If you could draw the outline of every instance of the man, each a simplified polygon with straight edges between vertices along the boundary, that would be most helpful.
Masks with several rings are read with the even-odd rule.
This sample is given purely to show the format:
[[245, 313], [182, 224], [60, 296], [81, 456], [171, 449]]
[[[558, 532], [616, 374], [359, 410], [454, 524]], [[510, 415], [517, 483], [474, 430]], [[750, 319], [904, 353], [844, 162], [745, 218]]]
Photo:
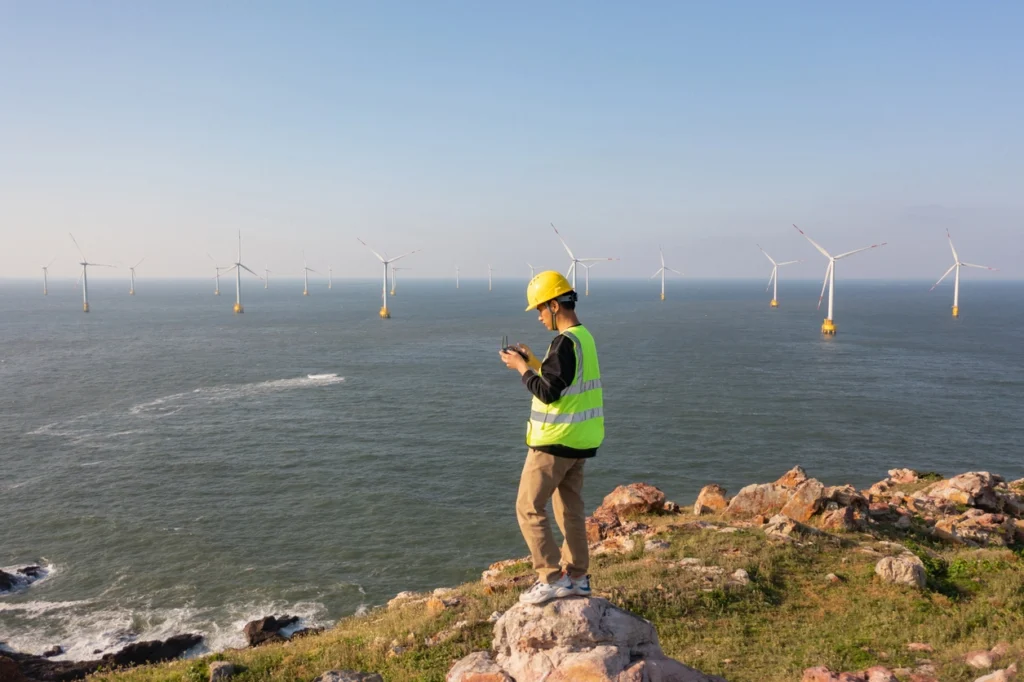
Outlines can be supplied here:
[[[604, 437], [603, 401], [596, 347], [592, 335], [580, 322], [575, 311], [577, 295], [565, 277], [553, 270], [536, 274], [527, 287], [527, 312], [537, 309], [539, 320], [547, 329], [558, 332], [541, 362], [525, 344], [500, 352], [501, 360], [511, 369], [518, 371], [533, 398], [527, 432], [528, 451], [521, 477], [516, 506], [519, 525], [530, 551], [538, 582], [519, 597], [523, 603], [540, 604], [555, 598], [590, 595], [589, 558], [582, 493], [584, 462], [594, 456]], [[547, 505], [549, 498], [553, 504], [554, 515], [565, 540], [560, 552], [547, 517]]]

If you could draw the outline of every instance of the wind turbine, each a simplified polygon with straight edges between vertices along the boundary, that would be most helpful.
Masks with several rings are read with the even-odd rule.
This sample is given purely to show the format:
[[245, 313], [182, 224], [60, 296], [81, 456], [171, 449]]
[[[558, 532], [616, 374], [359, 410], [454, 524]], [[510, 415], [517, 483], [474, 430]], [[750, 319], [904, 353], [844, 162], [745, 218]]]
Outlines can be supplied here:
[[42, 267], [43, 275], [43, 281], [44, 285], [43, 288], [43, 292], [44, 296], [48, 295], [48, 269], [56, 259], [56, 255], [47, 265]]
[[774, 285], [773, 297], [770, 303], [771, 308], [777, 308], [779, 305], [777, 297], [777, 292], [778, 268], [787, 265], [802, 262], [798, 260], [783, 262], [780, 263], [775, 261], [763, 248], [758, 245], [758, 247], [773, 265], [773, 268], [766, 291], [771, 287], [774, 281]]
[[535, 277], [535, 273], [536, 267], [531, 264], [527, 263], [528, 267], [530, 268], [531, 274], [531, 280]]
[[81, 274], [83, 297], [83, 312], [88, 313], [90, 310], [88, 299], [87, 272], [88, 266], [109, 267], [115, 267], [111, 265], [95, 263], [89, 263], [77, 242], [71, 233], [69, 234], [82, 258], [80, 264], [82, 267], [82, 276]]
[[960, 267], [963, 266], [970, 267], [992, 271], [998, 271], [998, 268], [991, 267], [967, 263], [960, 261], [958, 254], [953, 245], [948, 229], [947, 230], [947, 235], [954, 260], [954, 263], [933, 286], [930, 291], [934, 290], [955, 268], [954, 291], [954, 296], [952, 310], [952, 315], [955, 319], [959, 317], [959, 305], [958, 301], [959, 297]]
[[456, 288], [459, 289], [460, 287], [459, 271], [459, 267], [457, 265], [456, 268]]
[[382, 297], [382, 307], [379, 312], [380, 319], [388, 319], [391, 317], [387, 306], [388, 286], [388, 266], [394, 262], [419, 251], [418, 249], [394, 258], [387, 258], [381, 255], [374, 250], [365, 242], [361, 239], [357, 238], [357, 240], [372, 252], [384, 266], [383, 276]]
[[227, 270], [227, 267], [218, 266], [215, 259], [208, 252], [207, 254], [211, 261], [213, 261], [215, 265], [215, 277], [212, 279], [215, 279], [215, 290], [214, 294], [217, 296], [220, 296], [219, 281], [221, 270]]
[[488, 292], [492, 291], [492, 274], [493, 270], [491, 265], [489, 263], [488, 266]]
[[598, 264], [597, 262], [589, 264], [581, 263], [585, 270], [585, 296], [589, 296], [589, 270]]
[[794, 228], [804, 236], [815, 248], [829, 259], [818, 304], [819, 311], [826, 286], [829, 290], [828, 316], [824, 320], [822, 326], [822, 333], [828, 335], [835, 335], [836, 331], [833, 314], [834, 294], [834, 279], [836, 261], [854, 254], [886, 245], [886, 242], [865, 247], [833, 256], [794, 224]]
[[329, 265], [328, 270], [329, 279], [328, 284], [328, 290], [332, 289], [333, 279], [333, 267]]
[[129, 295], [134, 296], [135, 292], [134, 285], [135, 287], [135, 270], [145, 259], [145, 257], [129, 268], [130, 272], [130, 288]]
[[396, 296], [397, 286], [397, 271], [402, 270], [411, 270], [411, 268], [402, 268], [395, 266], [391, 266], [391, 289], [390, 296]]
[[308, 273], [313, 272], [319, 274], [313, 269], [308, 267], [305, 259], [304, 250], [303, 255], [304, 263], [303, 267], [304, 285], [303, 296], [308, 296]]
[[659, 275], [661, 275], [661, 300], [665, 301], [665, 273], [668, 271], [681, 275], [684, 273], [666, 266], [662, 250], [659, 246], [659, 253], [661, 264], [661, 268], [652, 275], [649, 279], [653, 279]]
[[571, 264], [567, 273], [567, 277], [571, 275], [571, 283], [574, 290], [576, 289], [576, 276], [577, 264], [618, 260], [615, 258], [576, 258], [558, 231], [552, 223], [551, 225], [555, 232], [571, 259]]
[[258, 278], [260, 277], [256, 273], [241, 262], [241, 238], [239, 230], [238, 237], [238, 253], [237, 260], [227, 272], [234, 270], [236, 273], [236, 302], [233, 309], [236, 314], [240, 314], [244, 312], [241, 300], [241, 279], [240, 275], [242, 268]]
[[271, 272], [268, 267], [269, 266], [265, 266], [265, 271], [264, 288], [268, 290], [269, 282], [269, 275]]

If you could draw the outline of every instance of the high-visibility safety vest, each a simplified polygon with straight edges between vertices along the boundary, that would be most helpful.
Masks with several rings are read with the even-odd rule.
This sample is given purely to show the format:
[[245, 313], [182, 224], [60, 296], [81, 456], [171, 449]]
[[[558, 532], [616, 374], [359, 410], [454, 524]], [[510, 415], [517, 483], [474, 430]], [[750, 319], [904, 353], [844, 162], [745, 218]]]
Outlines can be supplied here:
[[603, 406], [603, 396], [596, 345], [590, 332], [584, 326], [576, 326], [561, 333], [573, 343], [576, 360], [576, 373], [573, 381], [553, 403], [547, 405], [534, 396], [532, 403], [526, 441], [528, 446], [562, 445], [576, 449], [586, 449], [597, 448], [602, 444], [605, 433]]

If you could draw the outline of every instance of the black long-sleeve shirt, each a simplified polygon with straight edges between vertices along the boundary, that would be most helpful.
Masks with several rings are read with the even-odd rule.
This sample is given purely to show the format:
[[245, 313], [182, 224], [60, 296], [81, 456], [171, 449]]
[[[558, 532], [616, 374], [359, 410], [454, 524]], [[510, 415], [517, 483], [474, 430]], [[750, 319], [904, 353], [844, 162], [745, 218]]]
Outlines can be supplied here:
[[[522, 380], [527, 389], [538, 399], [545, 404], [550, 404], [559, 399], [564, 391], [572, 384], [576, 374], [576, 357], [573, 341], [562, 333], [554, 338], [542, 363], [540, 375], [530, 369], [522, 375]], [[564, 445], [555, 444], [538, 446], [532, 449], [556, 456], [572, 458], [588, 458], [596, 455], [597, 448], [583, 449], [572, 448]]]

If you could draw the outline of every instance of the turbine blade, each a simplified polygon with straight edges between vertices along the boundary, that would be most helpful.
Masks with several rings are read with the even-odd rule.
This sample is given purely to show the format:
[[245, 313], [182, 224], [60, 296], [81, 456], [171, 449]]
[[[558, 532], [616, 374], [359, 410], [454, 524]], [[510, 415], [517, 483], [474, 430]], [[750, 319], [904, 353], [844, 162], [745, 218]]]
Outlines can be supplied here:
[[959, 257], [953, 245], [951, 236], [947, 227], [947, 236], [952, 253], [955, 261], [959, 262]]
[[653, 279], [661, 274], [665, 268], [661, 268], [652, 275], [649, 279]]
[[929, 291], [932, 291], [958, 266], [955, 262], [939, 279], [930, 289]]
[[118, 266], [108, 264], [92, 263], [88, 263], [89, 266], [98, 267], [102, 267], [117, 268]]
[[826, 269], [825, 277], [823, 283], [823, 285], [819, 299], [817, 307], [820, 311], [820, 308], [824, 293], [828, 283], [830, 274], [833, 266], [833, 262], [830, 258], [829, 264]]
[[665, 266], [665, 262], [662, 249], [659, 245], [659, 254], [662, 268], [666, 267]]
[[417, 249], [401, 255], [397, 257], [391, 259], [387, 262], [391, 263], [418, 252], [421, 250]]
[[622, 260], [619, 258], [612, 258], [581, 258], [576, 260], [581, 263], [591, 263], [612, 261]]
[[831, 259], [831, 256], [825, 249], [812, 239], [797, 226], [794, 223], [794, 227], [801, 234], [820, 252], [827, 257]]
[[57, 260], [57, 256], [56, 256], [48, 263], [49, 264], [45, 267], [48, 268]]
[[879, 248], [886, 245], [887, 241], [879, 244], [874, 244], [870, 246], [848, 252], [838, 255], [835, 258], [836, 260], [865, 251], [876, 248]]
[[777, 271], [777, 265], [772, 271], [766, 287], [766, 292], [770, 289], [772, 282], [774, 279], [776, 275]]
[[233, 270], [237, 269], [237, 266], [233, 266], [225, 270], [225, 274], [228, 273], [232, 272]]
[[675, 269], [668, 267], [667, 266], [666, 270], [672, 272], [673, 272], [682, 276], [684, 273]]
[[262, 277], [252, 270], [246, 266], [241, 264], [240, 265], [242, 268], [260, 279], [264, 279]]
[[570, 257], [575, 261], [575, 257], [555, 226], [551, 223], [548, 224], [552, 224], [551, 225], [562, 244], [565, 249]]
[[133, 266], [132, 265], [132, 269], [137, 268], [145, 259], [145, 257], [144, 257]]
[[993, 271], [998, 271], [998, 268], [994, 268], [992, 267], [974, 264], [966, 263], [960, 263], [964, 266]]
[[570, 279], [573, 272], [574, 272], [576, 266], [576, 262], [577, 261], [573, 260], [566, 274], [566, 279]]
[[786, 265], [798, 263], [803, 262], [800, 260], [793, 260], [795, 261], [790, 261], [778, 263], [776, 265], [780, 267]]
[[357, 237], [357, 240], [372, 252], [381, 262], [386, 264], [387, 262], [384, 257], [374, 250], [365, 242], [361, 239]]
[[774, 264], [772, 265], [778, 265], [764, 249], [758, 244], [758, 247], [766, 257], [770, 261]]
[[82, 258], [83, 262], [87, 260], [79, 245], [77, 241], [71, 233], [69, 231], [69, 235], [73, 241]]

